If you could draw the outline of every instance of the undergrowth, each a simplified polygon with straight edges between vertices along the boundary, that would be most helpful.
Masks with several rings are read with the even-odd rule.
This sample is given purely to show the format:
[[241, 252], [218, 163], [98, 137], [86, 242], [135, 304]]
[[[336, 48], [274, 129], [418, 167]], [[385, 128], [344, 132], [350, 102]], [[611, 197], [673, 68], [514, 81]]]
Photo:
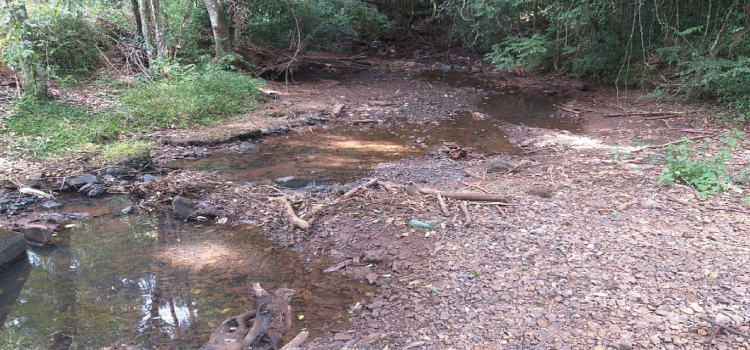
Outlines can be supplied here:
[[[29, 98], [15, 101], [14, 113], [4, 121], [3, 139], [12, 141], [16, 152], [31, 155], [37, 158], [52, 158], [74, 149], [110, 144], [136, 133], [170, 127], [187, 127], [197, 125], [211, 125], [243, 114], [254, 108], [262, 94], [258, 89], [263, 81], [238, 73], [208, 68], [190, 70], [186, 73], [173, 76], [157, 82], [146, 82], [122, 92], [122, 105], [96, 112], [59, 100], [38, 100]], [[108, 157], [116, 158], [118, 147], [108, 149]], [[129, 146], [119, 149], [120, 153], [135, 149]], [[138, 150], [143, 148], [141, 144], [134, 144]]]
[[128, 117], [123, 121], [124, 127], [132, 129], [151, 129], [167, 127], [185, 127], [193, 125], [210, 125], [245, 112], [253, 108], [261, 97], [260, 87], [263, 82], [238, 73], [216, 70], [210, 70], [174, 77], [166, 81], [144, 84], [126, 91], [122, 98]]
[[733, 160], [731, 152], [740, 148], [737, 139], [745, 136], [740, 132], [727, 133], [721, 141], [723, 143], [713, 151], [709, 145], [698, 148], [690, 146], [694, 142], [686, 138], [677, 144], [667, 146], [665, 157], [667, 167], [663, 171], [659, 179], [660, 186], [670, 186], [676, 183], [683, 183], [691, 186], [697, 190], [699, 197], [706, 198], [711, 195], [716, 195], [722, 191], [727, 190], [733, 179], [728, 175], [729, 167], [728, 163]]

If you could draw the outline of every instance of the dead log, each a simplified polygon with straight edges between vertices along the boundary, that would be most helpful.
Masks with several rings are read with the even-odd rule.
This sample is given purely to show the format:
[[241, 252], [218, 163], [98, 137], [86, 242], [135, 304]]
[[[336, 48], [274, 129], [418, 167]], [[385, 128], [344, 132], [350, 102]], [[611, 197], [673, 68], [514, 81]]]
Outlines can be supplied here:
[[[280, 288], [271, 295], [262, 288], [259, 283], [254, 283], [247, 286], [257, 305], [256, 310], [249, 311], [241, 315], [227, 319], [212, 333], [209, 340], [198, 350], [241, 350], [250, 347], [255, 350], [262, 350], [277, 349], [282, 336], [291, 329], [292, 313], [289, 304], [294, 291], [286, 288]], [[293, 347], [298, 346], [304, 339], [298, 343], [294, 343]]]
[[285, 210], [285, 214], [288, 220], [294, 225], [302, 230], [307, 231], [310, 227], [310, 223], [304, 220], [297, 216], [291, 204], [286, 196], [280, 197], [272, 197], [268, 199], [283, 201], [284, 208]]

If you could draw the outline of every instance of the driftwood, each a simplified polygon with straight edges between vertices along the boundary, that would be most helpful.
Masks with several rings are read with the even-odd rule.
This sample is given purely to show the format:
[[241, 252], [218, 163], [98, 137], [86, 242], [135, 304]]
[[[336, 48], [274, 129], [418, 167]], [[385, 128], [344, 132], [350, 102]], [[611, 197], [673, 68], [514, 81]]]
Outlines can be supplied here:
[[[247, 286], [250, 293], [256, 300], [256, 310], [249, 311], [241, 315], [230, 318], [221, 323], [211, 335], [209, 340], [198, 350], [241, 350], [250, 347], [255, 350], [261, 350], [276, 349], [282, 337], [291, 327], [292, 315], [289, 303], [294, 293], [292, 289], [280, 288], [272, 295], [263, 289], [258, 282]], [[299, 346], [298, 342], [294, 347]]]
[[294, 350], [298, 349], [301, 344], [308, 338], [309, 334], [309, 332], [305, 331], [301, 331], [299, 334], [288, 343], [281, 348], [280, 350]]
[[304, 220], [297, 216], [291, 204], [286, 196], [280, 197], [270, 197], [269, 199], [282, 201], [285, 209], [285, 214], [288, 220], [294, 225], [302, 230], [306, 231], [310, 228], [310, 224], [308, 221]]
[[603, 117], [609, 118], [616, 117], [639, 116], [652, 116], [675, 115], [680, 115], [685, 114], [685, 112], [673, 111], [667, 111], [663, 112], [635, 112], [623, 113], [606, 115]]

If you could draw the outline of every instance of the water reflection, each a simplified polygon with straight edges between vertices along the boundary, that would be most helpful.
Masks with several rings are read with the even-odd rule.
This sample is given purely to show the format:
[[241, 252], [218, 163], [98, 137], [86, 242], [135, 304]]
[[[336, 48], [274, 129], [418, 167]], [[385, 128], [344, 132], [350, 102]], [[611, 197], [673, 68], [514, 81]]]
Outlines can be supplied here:
[[305, 314], [304, 320], [295, 322], [295, 332], [306, 326], [316, 335], [331, 327], [345, 327], [348, 318], [347, 307], [361, 300], [363, 285], [347, 281], [339, 276], [321, 275], [319, 266], [307, 268], [294, 252], [278, 249], [252, 228], [228, 229], [213, 227], [195, 228], [162, 216], [120, 216], [106, 215], [61, 233], [62, 242], [56, 249], [29, 253], [28, 277], [12, 307], [0, 336], [0, 349], [85, 349], [130, 344], [149, 349], [196, 349], [208, 338], [208, 334], [224, 319], [254, 307], [245, 286], [247, 282], [258, 281], [270, 291], [284, 286], [299, 291], [292, 304], [296, 314]]

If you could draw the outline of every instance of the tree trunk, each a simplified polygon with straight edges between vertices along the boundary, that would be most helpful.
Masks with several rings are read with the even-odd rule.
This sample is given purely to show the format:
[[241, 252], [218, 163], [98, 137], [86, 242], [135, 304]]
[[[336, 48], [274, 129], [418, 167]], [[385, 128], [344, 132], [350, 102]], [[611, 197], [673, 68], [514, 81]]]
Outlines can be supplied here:
[[[44, 60], [36, 53], [29, 55], [21, 54], [18, 58], [20, 73], [20, 87], [24, 94], [30, 94], [38, 98], [43, 99], [47, 99], [47, 89], [46, 70], [44, 64]], [[26, 43], [33, 43], [34, 39], [32, 36], [33, 30], [27, 22], [28, 15], [26, 9], [25, 4], [21, 4], [11, 9], [11, 21], [18, 25], [22, 30], [21, 40]]]
[[229, 30], [225, 20], [225, 14], [223, 0], [203, 0], [208, 11], [214, 37], [215, 45], [216, 58], [220, 58], [226, 54], [232, 52], [232, 45]]
[[131, 5], [136, 25], [136, 31], [138, 36], [142, 36], [143, 32], [143, 25], [141, 16], [139, 6], [138, 0], [130, 0]]
[[162, 12], [160, 7], [159, 0], [140, 0], [139, 6], [142, 25], [142, 34], [149, 61], [164, 59], [168, 57], [168, 48], [166, 38], [165, 27]]
[[166, 38], [164, 19], [162, 13], [160, 6], [159, 0], [150, 0], [153, 18], [154, 28], [153, 30], [154, 34], [154, 41], [156, 46], [157, 58], [162, 59], [168, 57], [168, 48]]

